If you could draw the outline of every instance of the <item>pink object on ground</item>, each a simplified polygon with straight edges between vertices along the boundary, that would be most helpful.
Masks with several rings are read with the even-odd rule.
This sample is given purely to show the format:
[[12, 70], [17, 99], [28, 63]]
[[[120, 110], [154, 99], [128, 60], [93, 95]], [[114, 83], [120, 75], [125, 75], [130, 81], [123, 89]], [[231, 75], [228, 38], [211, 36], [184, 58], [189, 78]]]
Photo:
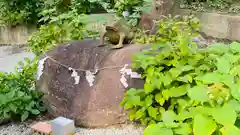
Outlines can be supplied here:
[[51, 126], [52, 125], [44, 122], [40, 122], [36, 124], [31, 127], [31, 129], [37, 132], [40, 132], [46, 134], [50, 134], [52, 131]]

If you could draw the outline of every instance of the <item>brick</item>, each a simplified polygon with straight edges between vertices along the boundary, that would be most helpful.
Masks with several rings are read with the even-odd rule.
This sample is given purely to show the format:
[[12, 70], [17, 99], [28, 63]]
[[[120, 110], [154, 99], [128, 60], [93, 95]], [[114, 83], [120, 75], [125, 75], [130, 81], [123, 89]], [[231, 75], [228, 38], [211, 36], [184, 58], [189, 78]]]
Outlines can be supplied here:
[[52, 135], [73, 135], [75, 132], [75, 128], [74, 121], [63, 117], [59, 117], [55, 119], [51, 122], [52, 128]]
[[45, 134], [50, 134], [52, 131], [51, 124], [49, 124], [45, 122], [40, 122], [35, 124], [30, 128], [34, 131], [37, 132], [39, 132]]

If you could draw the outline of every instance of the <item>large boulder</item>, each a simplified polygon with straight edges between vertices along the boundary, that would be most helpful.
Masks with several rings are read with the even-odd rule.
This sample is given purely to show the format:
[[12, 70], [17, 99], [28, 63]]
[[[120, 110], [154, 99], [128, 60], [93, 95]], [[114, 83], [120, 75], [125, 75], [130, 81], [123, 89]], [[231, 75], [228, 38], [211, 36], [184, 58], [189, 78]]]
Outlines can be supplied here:
[[[112, 50], [107, 47], [97, 47], [99, 40], [82, 40], [80, 41], [75, 41], [70, 44], [61, 45], [43, 55], [39, 63], [39, 67], [44, 69], [38, 71], [39, 75], [36, 84], [38, 89], [40, 89], [45, 94], [43, 99], [50, 114], [55, 117], [64, 116], [75, 120], [76, 125], [86, 127], [100, 127], [119, 124], [126, 122], [126, 114], [120, 104], [126, 90], [130, 87], [142, 88], [143, 82], [141, 79], [136, 80], [130, 79], [129, 82], [131, 82], [127, 88], [120, 81], [122, 75], [119, 71], [126, 64], [130, 64], [133, 55], [148, 46], [146, 45], [128, 45], [121, 49], [116, 50]], [[90, 82], [91, 78], [88, 74], [87, 70], [90, 70], [92, 74], [95, 70], [90, 69], [99, 69], [98, 73], [95, 76], [92, 87]], [[86, 79], [86, 75], [90, 78]]]

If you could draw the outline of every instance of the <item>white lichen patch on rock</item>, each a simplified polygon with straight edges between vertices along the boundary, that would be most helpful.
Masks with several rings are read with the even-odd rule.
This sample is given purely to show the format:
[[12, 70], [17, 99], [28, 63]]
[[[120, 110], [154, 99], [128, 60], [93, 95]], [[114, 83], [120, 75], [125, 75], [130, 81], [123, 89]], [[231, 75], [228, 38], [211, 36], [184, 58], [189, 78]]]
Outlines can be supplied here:
[[128, 67], [128, 63], [127, 65], [126, 63], [122, 69], [119, 70], [121, 71], [119, 71], [122, 75], [120, 79], [120, 81], [125, 88], [129, 87], [128, 86], [127, 79], [126, 80], [126, 75], [130, 76], [130, 78], [141, 78], [141, 75], [136, 72], [133, 72], [131, 68], [126, 68]]
[[80, 78], [80, 77], [76, 71], [77, 70], [75, 70], [72, 68], [70, 66], [68, 70], [72, 71], [71, 77], [73, 77], [75, 81], [75, 84], [79, 84]]
[[44, 65], [45, 61], [49, 58], [47, 57], [44, 58], [38, 61], [37, 74], [37, 80], [39, 80], [43, 73]]
[[95, 77], [93, 73], [90, 71], [88, 70], [84, 73], [86, 73], [86, 77], [85, 75], [87, 81], [88, 81], [90, 87], [93, 86], [94, 79]]

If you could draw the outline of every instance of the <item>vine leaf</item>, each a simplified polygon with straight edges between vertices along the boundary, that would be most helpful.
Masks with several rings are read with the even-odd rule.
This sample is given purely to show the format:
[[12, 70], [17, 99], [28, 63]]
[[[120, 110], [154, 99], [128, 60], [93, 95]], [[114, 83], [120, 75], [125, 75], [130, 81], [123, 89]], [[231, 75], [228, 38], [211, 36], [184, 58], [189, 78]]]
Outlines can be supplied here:
[[212, 135], [212, 134], [216, 129], [217, 126], [215, 122], [210, 118], [205, 117], [202, 115], [199, 114], [194, 117], [193, 129], [194, 135]]
[[171, 129], [163, 128], [158, 124], [151, 124], [153, 125], [149, 125], [144, 131], [143, 135], [173, 135], [173, 131]]
[[205, 102], [209, 100], [208, 93], [208, 89], [207, 87], [203, 85], [198, 85], [200, 86], [196, 86], [188, 90], [188, 94], [191, 99], [194, 100], [201, 102]]
[[[212, 109], [212, 115], [213, 117], [216, 121], [217, 122], [223, 125], [234, 125], [235, 122], [237, 118], [237, 115], [233, 107], [229, 104], [225, 104], [224, 106], [220, 108], [216, 108]], [[223, 117], [226, 116], [228, 117]]]

